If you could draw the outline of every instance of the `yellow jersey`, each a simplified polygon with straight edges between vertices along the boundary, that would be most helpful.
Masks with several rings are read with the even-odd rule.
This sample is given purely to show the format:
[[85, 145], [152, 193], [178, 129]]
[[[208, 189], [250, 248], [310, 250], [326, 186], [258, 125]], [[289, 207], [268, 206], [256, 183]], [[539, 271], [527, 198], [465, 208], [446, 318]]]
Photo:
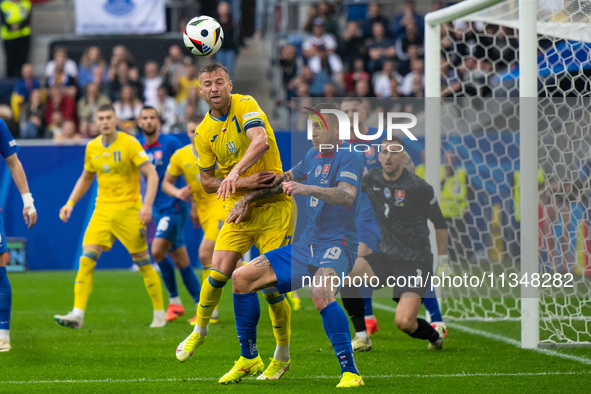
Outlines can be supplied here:
[[[277, 174], [283, 173], [279, 152], [273, 130], [270, 125], [266, 116], [252, 96], [236, 94], [232, 94], [230, 107], [228, 113], [219, 119], [215, 117], [209, 112], [205, 117], [202, 123], [197, 127], [194, 140], [196, 149], [198, 153], [198, 166], [203, 171], [208, 171], [216, 167], [216, 162], [221, 175], [225, 177], [243, 157], [251, 142], [245, 131], [252, 127], [264, 127], [266, 131], [269, 147], [260, 160], [244, 172], [241, 176], [245, 177], [263, 171], [271, 171]], [[231, 208], [234, 202], [240, 199], [248, 190], [238, 190], [229, 197], [231, 203], [226, 205]], [[281, 194], [260, 201], [260, 203], [288, 198]]]
[[149, 162], [149, 158], [139, 142], [134, 137], [122, 132], [117, 132], [116, 139], [108, 146], [103, 145], [101, 135], [87, 143], [86, 147], [84, 168], [87, 172], [96, 173], [98, 185], [98, 190], [96, 202], [120, 202], [141, 200], [140, 190], [139, 167]]
[[206, 193], [201, 184], [200, 173], [198, 166], [198, 158], [194, 150], [193, 145], [189, 144], [176, 151], [171, 157], [167, 171], [172, 176], [177, 177], [183, 174], [187, 182], [190, 186], [192, 194], [197, 206], [197, 213], [201, 222], [205, 222], [210, 219], [214, 219], [221, 220], [225, 219], [224, 204], [222, 200], [218, 200], [216, 194], [210, 194]]

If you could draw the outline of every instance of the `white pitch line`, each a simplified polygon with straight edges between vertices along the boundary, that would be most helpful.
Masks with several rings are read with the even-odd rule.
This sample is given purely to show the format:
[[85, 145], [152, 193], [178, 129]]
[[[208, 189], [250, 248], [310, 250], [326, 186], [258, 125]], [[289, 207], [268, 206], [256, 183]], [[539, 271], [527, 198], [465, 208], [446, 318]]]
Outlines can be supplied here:
[[[502, 342], [516, 347], [521, 348], [521, 342], [501, 335], [480, 330], [467, 327], [457, 323], [447, 322], [446, 325], [452, 328], [471, 334], [480, 336]], [[554, 356], [579, 362], [584, 364], [591, 365], [591, 359], [585, 357], [566, 354], [551, 349], [537, 348], [532, 349], [527, 349], [550, 356]], [[375, 308], [391, 312], [395, 312], [395, 308], [390, 306], [385, 305], [374, 302], [373, 304]]]
[[[554, 371], [552, 372], [520, 373], [471, 373], [449, 374], [433, 374], [429, 375], [411, 374], [389, 374], [363, 375], [364, 379], [383, 378], [453, 378], [478, 377], [490, 377], [541, 376], [564, 375], [586, 375], [591, 374], [591, 371], [581, 371], [577, 372], [573, 371], [562, 372]], [[92, 383], [154, 383], [171, 382], [198, 381], [216, 381], [220, 378], [168, 378], [164, 379], [150, 378], [126, 379], [87, 379], [77, 380], [73, 379], [61, 380], [40, 380], [18, 381], [10, 381], [2, 382], [2, 384], [45, 384]], [[286, 377], [282, 380], [331, 379], [338, 380], [341, 376], [334, 376], [320, 375], [318, 376]]]

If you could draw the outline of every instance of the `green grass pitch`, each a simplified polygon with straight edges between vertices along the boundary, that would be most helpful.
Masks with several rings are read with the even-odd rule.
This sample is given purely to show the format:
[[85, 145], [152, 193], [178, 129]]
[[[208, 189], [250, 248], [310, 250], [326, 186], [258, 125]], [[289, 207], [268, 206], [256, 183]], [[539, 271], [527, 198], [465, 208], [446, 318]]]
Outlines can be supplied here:
[[[127, 271], [97, 271], [84, 325], [80, 331], [58, 326], [51, 316], [67, 312], [72, 308], [74, 272], [32, 272], [11, 274], [13, 301], [11, 334], [12, 352], [0, 354], [0, 392], [187, 392], [324, 392], [333, 390], [339, 379], [340, 371], [330, 344], [324, 333], [321, 320], [310, 299], [302, 299], [303, 309], [292, 314], [292, 367], [284, 379], [277, 381], [258, 381], [247, 377], [238, 385], [222, 386], [217, 384], [218, 378], [230, 369], [240, 353], [232, 313], [231, 286], [227, 286], [220, 308], [222, 323], [210, 327], [210, 335], [192, 359], [182, 365], [175, 358], [175, 347], [192, 331], [186, 320], [194, 315], [195, 309], [179, 278], [178, 284], [188, 315], [160, 329], [148, 328], [152, 315], [151, 306], [139, 273]], [[591, 348], [564, 348], [543, 351], [523, 350], [514, 345], [520, 336], [518, 322], [455, 322], [450, 324], [449, 337], [442, 351], [428, 351], [426, 342], [412, 339], [395, 328], [393, 321], [393, 301], [376, 298], [374, 310], [379, 319], [380, 331], [372, 337], [374, 350], [354, 356], [366, 384], [361, 390], [388, 392], [528, 392], [536, 391], [588, 392], [591, 386]], [[266, 363], [272, 355], [274, 342], [265, 301], [261, 299], [262, 314], [258, 331], [259, 351]]]

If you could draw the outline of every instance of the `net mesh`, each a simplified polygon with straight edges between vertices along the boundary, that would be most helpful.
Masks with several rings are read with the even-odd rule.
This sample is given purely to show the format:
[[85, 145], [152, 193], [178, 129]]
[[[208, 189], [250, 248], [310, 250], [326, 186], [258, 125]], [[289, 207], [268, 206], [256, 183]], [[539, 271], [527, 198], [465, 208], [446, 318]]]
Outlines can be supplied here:
[[[520, 318], [519, 284], [520, 278], [519, 147], [519, 113], [518, 10], [516, 1], [507, 1], [458, 21], [441, 25], [442, 139], [445, 166], [465, 173], [468, 185], [466, 208], [446, 215], [450, 226], [452, 270], [453, 275], [493, 275], [487, 290], [468, 288], [446, 288], [442, 290], [443, 308], [446, 318], [497, 320]], [[539, 244], [539, 282], [530, 283], [540, 288], [540, 342], [554, 344], [591, 343], [591, 187], [591, 120], [589, 100], [591, 93], [591, 24], [591, 2], [540, 0], [538, 4], [538, 147], [539, 223], [538, 234], [528, 234], [528, 239]]]

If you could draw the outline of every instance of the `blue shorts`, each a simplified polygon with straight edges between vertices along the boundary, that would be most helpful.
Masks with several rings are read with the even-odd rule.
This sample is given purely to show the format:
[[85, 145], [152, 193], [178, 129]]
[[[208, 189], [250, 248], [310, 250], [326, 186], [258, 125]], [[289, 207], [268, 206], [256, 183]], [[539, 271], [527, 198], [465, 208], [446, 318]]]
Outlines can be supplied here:
[[345, 247], [341, 244], [327, 245], [307, 246], [301, 243], [294, 243], [271, 251], [264, 254], [269, 261], [276, 275], [278, 284], [278, 289], [279, 293], [284, 294], [299, 289], [313, 277], [318, 268], [323, 267], [329, 267], [335, 270], [339, 278], [346, 276], [352, 269], [355, 263], [357, 256], [357, 244]]
[[370, 220], [364, 220], [360, 219], [357, 221], [358, 231], [358, 241], [364, 243], [374, 251], [376, 252], [380, 251], [379, 244], [381, 237], [381, 232], [377, 221], [375, 218]]
[[183, 230], [187, 220], [186, 210], [179, 210], [181, 211], [170, 213], [172, 212], [167, 212], [160, 215], [155, 212], [153, 216], [156, 224], [156, 230], [154, 238], [162, 238], [166, 239], [172, 243], [171, 251], [186, 245], [185, 243]]
[[6, 236], [4, 228], [4, 224], [3, 215], [0, 211], [0, 254], [5, 253], [8, 251], [6, 241]]

